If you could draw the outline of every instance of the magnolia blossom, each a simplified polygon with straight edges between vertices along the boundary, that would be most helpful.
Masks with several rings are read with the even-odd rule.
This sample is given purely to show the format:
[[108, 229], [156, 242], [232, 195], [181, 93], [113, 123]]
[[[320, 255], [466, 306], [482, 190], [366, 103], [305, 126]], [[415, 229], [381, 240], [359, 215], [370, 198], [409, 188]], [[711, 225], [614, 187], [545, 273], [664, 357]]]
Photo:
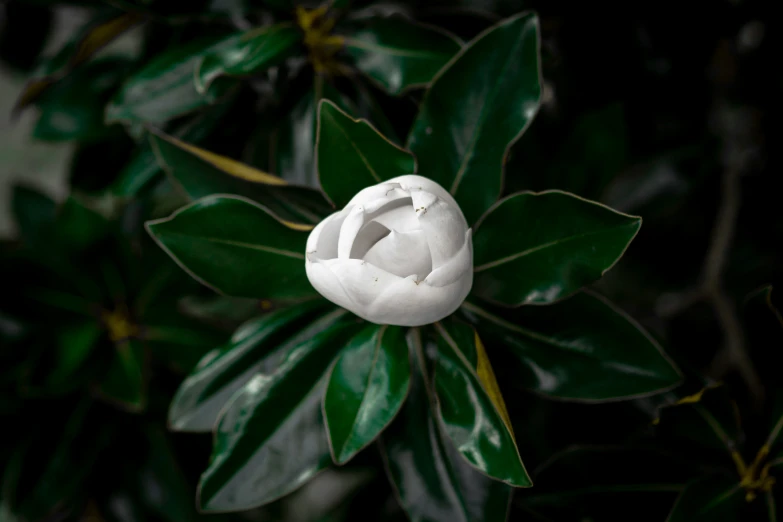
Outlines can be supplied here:
[[466, 220], [454, 199], [444, 188], [431, 180], [417, 175], [404, 175], [364, 189], [351, 199], [344, 209], [327, 217], [313, 229], [306, 244], [306, 272], [311, 283], [324, 297], [373, 323], [406, 326], [419, 326], [437, 321], [451, 314], [460, 306], [471, 289], [473, 276], [473, 257], [471, 233]]

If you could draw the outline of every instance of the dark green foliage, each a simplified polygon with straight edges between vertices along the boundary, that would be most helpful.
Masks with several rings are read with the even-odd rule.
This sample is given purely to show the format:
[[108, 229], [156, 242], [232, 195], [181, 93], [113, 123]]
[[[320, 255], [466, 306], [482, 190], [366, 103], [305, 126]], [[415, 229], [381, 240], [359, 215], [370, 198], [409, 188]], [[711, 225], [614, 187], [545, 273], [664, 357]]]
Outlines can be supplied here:
[[[775, 69], [779, 22], [759, 4], [698, 2], [692, 16], [673, 4], [646, 3], [661, 19], [618, 17], [617, 7], [505, 1], [431, 1], [155, 0], [9, 0], [0, 6], [0, 59], [4, 68], [27, 77], [12, 114], [33, 118], [31, 140], [73, 144], [65, 196], [54, 201], [17, 171], [7, 206], [17, 230], [0, 248], [0, 521], [87, 520], [349, 522], [657, 521], [774, 522], [783, 518], [783, 390], [778, 353], [783, 347], [783, 322], [772, 287], [781, 281], [783, 226], [770, 178], [779, 172], [780, 73]], [[309, 231], [367, 187], [410, 173], [433, 179], [452, 195], [471, 227], [473, 272], [472, 292], [456, 312], [440, 321], [415, 328], [369, 323], [323, 299], [305, 274]], [[54, 22], [76, 7], [86, 21], [52, 46]]]

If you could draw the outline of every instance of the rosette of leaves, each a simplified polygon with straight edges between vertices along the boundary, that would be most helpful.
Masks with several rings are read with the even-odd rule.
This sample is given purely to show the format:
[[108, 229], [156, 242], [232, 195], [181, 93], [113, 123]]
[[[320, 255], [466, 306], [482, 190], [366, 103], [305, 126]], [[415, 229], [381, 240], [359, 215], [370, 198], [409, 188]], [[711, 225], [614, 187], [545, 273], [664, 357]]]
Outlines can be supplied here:
[[[535, 117], [541, 94], [539, 26], [535, 13], [523, 13], [500, 22], [470, 41], [436, 75], [411, 126], [405, 149], [394, 144], [366, 121], [353, 118], [328, 99], [319, 102], [316, 151], [319, 185], [338, 208], [362, 188], [399, 175], [414, 173], [432, 178], [453, 194], [474, 230], [474, 287], [460, 311], [435, 325], [411, 329], [367, 323], [323, 300], [308, 283], [304, 270], [305, 241], [313, 225], [297, 217], [296, 191], [270, 174], [156, 131], [152, 138], [162, 165], [195, 201], [164, 219], [148, 222], [147, 229], [165, 251], [193, 277], [223, 294], [272, 300], [279, 309], [246, 322], [229, 341], [206, 355], [179, 389], [168, 415], [174, 430], [216, 433], [212, 459], [200, 482], [198, 506], [208, 513], [249, 509], [288, 494], [331, 465], [344, 465], [375, 441], [382, 454], [388, 476], [406, 513], [414, 520], [505, 520], [513, 487], [531, 487], [501, 391], [489, 359], [503, 350], [515, 364], [517, 381], [536, 393], [561, 400], [603, 403], [655, 394], [674, 387], [682, 378], [658, 344], [627, 315], [584, 287], [597, 280], [617, 262], [639, 229], [641, 220], [562, 191], [522, 192], [501, 197], [506, 153]], [[329, 211], [311, 208], [315, 224]]]

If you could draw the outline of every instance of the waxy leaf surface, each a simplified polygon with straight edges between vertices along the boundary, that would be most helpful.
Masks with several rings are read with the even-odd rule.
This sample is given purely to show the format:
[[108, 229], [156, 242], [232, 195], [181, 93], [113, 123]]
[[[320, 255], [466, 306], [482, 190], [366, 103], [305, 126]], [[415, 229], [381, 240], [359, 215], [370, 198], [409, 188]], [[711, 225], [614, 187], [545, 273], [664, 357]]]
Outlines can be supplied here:
[[467, 44], [439, 74], [426, 94], [408, 140], [408, 147], [418, 159], [418, 173], [431, 178], [440, 184], [455, 197], [469, 223], [473, 224], [499, 197], [503, 182], [503, 166], [509, 145], [518, 139], [533, 119], [538, 110], [541, 92], [539, 45], [539, 22], [536, 14], [524, 13], [503, 21], [483, 33]]

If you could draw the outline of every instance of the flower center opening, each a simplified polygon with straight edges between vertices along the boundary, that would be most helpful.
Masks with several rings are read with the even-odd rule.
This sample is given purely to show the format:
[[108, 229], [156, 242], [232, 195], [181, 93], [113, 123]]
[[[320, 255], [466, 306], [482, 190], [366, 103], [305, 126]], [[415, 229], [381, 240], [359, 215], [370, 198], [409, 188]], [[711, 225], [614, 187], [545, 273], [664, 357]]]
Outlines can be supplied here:
[[425, 234], [419, 224], [416, 211], [413, 207], [411, 197], [396, 200], [367, 215], [367, 220], [357, 233], [351, 248], [350, 258], [363, 260], [400, 277], [416, 276], [417, 281], [424, 280], [432, 270], [432, 258]]

